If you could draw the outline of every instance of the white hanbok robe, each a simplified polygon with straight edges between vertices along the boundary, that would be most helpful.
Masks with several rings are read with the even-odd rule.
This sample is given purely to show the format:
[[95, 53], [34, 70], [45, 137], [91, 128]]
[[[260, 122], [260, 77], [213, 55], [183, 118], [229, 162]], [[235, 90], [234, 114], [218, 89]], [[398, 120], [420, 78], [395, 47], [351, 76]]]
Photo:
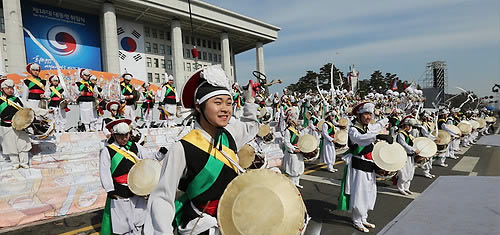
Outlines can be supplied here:
[[334, 141], [334, 138], [330, 137], [328, 133], [328, 130], [330, 126], [325, 122], [322, 127], [322, 131], [323, 143], [321, 155], [321, 162], [326, 164], [327, 165], [329, 170], [332, 170], [334, 164], [336, 160], [336, 153]]
[[[111, 218], [112, 232], [118, 234], [135, 234], [140, 235], [144, 224], [144, 221], [146, 212], [147, 200], [141, 196], [134, 196], [130, 198], [111, 199], [110, 204]], [[100, 154], [99, 167], [101, 184], [106, 192], [114, 191], [114, 186], [111, 171], [111, 158], [108, 149], [105, 147], [101, 149]], [[137, 156], [139, 159], [154, 158], [154, 154], [149, 154], [142, 146], [137, 144], [138, 152]]]
[[[181, 142], [177, 140], [170, 148], [167, 154], [166, 161], [163, 163], [160, 181], [149, 197], [147, 209], [146, 220], [144, 228], [144, 234], [162, 234], [173, 235], [173, 230], [172, 224], [175, 214], [175, 202], [177, 189], [181, 178], [186, 177], [187, 170], [186, 165], [185, 151]], [[246, 103], [243, 108], [244, 110], [243, 115], [239, 120], [232, 118], [229, 123], [225, 128], [235, 140], [237, 149], [239, 149], [254, 138], [258, 132], [259, 126], [256, 115], [258, 106], [253, 103]], [[205, 213], [196, 228], [197, 231], [204, 231], [217, 226], [217, 220]], [[213, 142], [211, 136], [201, 128], [199, 124], [195, 123], [195, 129], [200, 130], [202, 134], [208, 141]], [[185, 234], [189, 234], [192, 227], [182, 229]], [[199, 229], [202, 226], [207, 229]], [[193, 235], [198, 233], [195, 231]]]
[[414, 164], [414, 156], [416, 149], [406, 143], [405, 139], [405, 135], [402, 133], [398, 133], [396, 140], [405, 150], [407, 154], [407, 160], [403, 168], [398, 171], [398, 189], [403, 190], [407, 190], [408, 192], [410, 185], [411, 181], [413, 178], [415, 169]]

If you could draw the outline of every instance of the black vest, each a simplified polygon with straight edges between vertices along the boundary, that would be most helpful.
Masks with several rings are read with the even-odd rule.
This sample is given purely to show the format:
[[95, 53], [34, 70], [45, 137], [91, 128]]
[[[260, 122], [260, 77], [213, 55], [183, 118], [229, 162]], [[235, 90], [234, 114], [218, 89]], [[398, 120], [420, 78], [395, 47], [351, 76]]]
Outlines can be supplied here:
[[[13, 117], [18, 110], [19, 109], [17, 109], [11, 105], [7, 105], [5, 109], [0, 113], [0, 125], [6, 127], [11, 127], [11, 122]], [[20, 106], [23, 107], [23, 104], [19, 98], [17, 96], [15, 99], [11, 100], [9, 99], [13, 97], [14, 96], [12, 96], [5, 98], [9, 100], [9, 103], [15, 103]], [[2, 100], [0, 100], [0, 105], [4, 104], [5, 102]]]
[[[134, 164], [132, 161], [124, 157], [118, 165], [114, 172], [112, 174], [113, 179], [113, 183], [116, 195], [126, 198], [130, 198], [136, 194], [132, 193], [128, 187], [116, 182], [114, 178], [117, 177], [124, 175], [129, 173], [130, 170]], [[132, 141], [130, 147], [128, 150], [136, 154], [137, 155], [138, 154], [138, 150], [137, 145], [133, 142]], [[106, 147], [108, 151], [110, 156], [110, 160], [113, 158], [116, 153], [117, 152], [108, 146]]]

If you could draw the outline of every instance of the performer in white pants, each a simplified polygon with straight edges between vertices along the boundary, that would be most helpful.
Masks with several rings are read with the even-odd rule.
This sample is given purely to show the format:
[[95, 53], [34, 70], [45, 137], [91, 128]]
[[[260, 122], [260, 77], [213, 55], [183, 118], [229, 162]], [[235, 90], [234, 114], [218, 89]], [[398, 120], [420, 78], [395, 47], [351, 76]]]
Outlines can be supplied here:
[[404, 167], [398, 171], [397, 175], [398, 181], [397, 179], [397, 184], [398, 190], [400, 194], [407, 195], [412, 194], [409, 188], [410, 188], [411, 182], [413, 178], [415, 169], [414, 162], [414, 156], [420, 152], [412, 147], [414, 138], [409, 134], [412, 129], [412, 120], [415, 124], [417, 121], [410, 116], [406, 116], [402, 121], [400, 130], [397, 136], [396, 140], [405, 150], [407, 154], [407, 159], [406, 163]]
[[[428, 138], [435, 140], [435, 136], [431, 135], [432, 125], [433, 125], [431, 116], [427, 113], [424, 113], [423, 119], [423, 123], [420, 127], [419, 125], [420, 132], [420, 136]], [[424, 172], [424, 176], [428, 178], [433, 178], [436, 176], [430, 173], [430, 172], [432, 168], [433, 158], [431, 157], [422, 167], [422, 168]]]
[[23, 98], [26, 102], [27, 107], [30, 107], [34, 109], [40, 107], [40, 103], [43, 98], [45, 98], [44, 94], [46, 85], [47, 85], [47, 80], [41, 79], [39, 75], [41, 71], [40, 65], [36, 63], [29, 63], [26, 68], [27, 72], [31, 75], [29, 78], [23, 80]]
[[79, 73], [82, 80], [76, 83], [76, 88], [79, 95], [77, 100], [79, 104], [80, 114], [80, 121], [82, 125], [84, 125], [86, 131], [95, 131], [95, 125], [97, 118], [97, 111], [94, 103], [97, 96], [95, 86], [90, 80], [91, 75], [89, 69], [80, 69]]
[[122, 75], [123, 80], [120, 84], [120, 102], [124, 105], [125, 105], [123, 113], [124, 118], [129, 119], [132, 121], [132, 126], [135, 126], [136, 121], [135, 106], [135, 99], [137, 99], [135, 89], [130, 82], [132, 79], [133, 75], [129, 73], [126, 73]]
[[179, 98], [176, 91], [174, 84], [174, 79], [172, 75], [168, 75], [168, 81], [162, 87], [160, 98], [160, 109], [161, 113], [160, 120], [166, 120], [167, 126], [171, 127], [175, 126], [175, 119], [177, 112], [177, 105], [179, 102]]
[[47, 86], [45, 93], [45, 97], [49, 98], [48, 106], [49, 110], [50, 118], [55, 121], [55, 129], [57, 133], [64, 133], [66, 122], [66, 112], [65, 108], [61, 107], [61, 103], [65, 98], [65, 92], [63, 88], [59, 84], [59, 77], [56, 75], [52, 75], [49, 79], [50, 86]]
[[155, 101], [155, 95], [153, 91], [149, 90], [150, 86], [150, 82], [145, 82], [142, 86], [141, 98], [142, 102], [142, 106], [141, 106], [143, 117], [145, 124], [145, 128], [150, 128], [151, 123], [153, 120], [153, 109]]
[[299, 126], [298, 121], [298, 114], [290, 109], [286, 115], [286, 121], [288, 128], [284, 131], [283, 136], [284, 141], [285, 151], [283, 159], [283, 168], [285, 172], [290, 178], [293, 183], [300, 188], [304, 188], [299, 183], [301, 175], [304, 173], [304, 159], [297, 146], [298, 141], [300, 136], [299, 132], [296, 128]]
[[325, 121], [322, 127], [322, 133], [323, 143], [321, 157], [321, 162], [326, 164], [328, 167], [328, 171], [332, 172], [332, 173], [337, 171], [334, 166], [336, 159], [336, 152], [335, 148], [334, 137], [336, 130], [334, 123], [335, 121], [334, 119], [335, 115], [333, 112], [329, 112]]

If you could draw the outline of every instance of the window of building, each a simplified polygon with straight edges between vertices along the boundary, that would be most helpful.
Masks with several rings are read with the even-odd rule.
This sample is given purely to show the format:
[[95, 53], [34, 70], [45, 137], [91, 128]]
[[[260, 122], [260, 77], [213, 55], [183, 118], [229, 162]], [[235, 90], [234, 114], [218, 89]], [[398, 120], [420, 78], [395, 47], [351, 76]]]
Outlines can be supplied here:
[[155, 83], [160, 83], [160, 77], [159, 73], [155, 73]]
[[4, 59], [4, 68], [6, 73], [10, 72], [9, 71], [8, 66], [8, 59]]
[[186, 63], [186, 71], [191, 72], [191, 63], [187, 62], [189, 63]]
[[144, 33], [145, 37], [150, 37], [150, 28], [148, 27], [144, 27]]
[[198, 54], [198, 59], [200, 59], [201, 61], [202, 57], [202, 53], [200, 50]]
[[221, 59], [221, 55], [218, 55], [218, 62], [221, 63], [222, 62]]
[[194, 37], [191, 37], [191, 43], [194, 47], [195, 45], [195, 41]]
[[145, 43], [146, 47], [146, 52], [150, 53], [151, 51], [151, 43], [149, 42], [147, 42]]
[[167, 70], [172, 70], [172, 60], [168, 60], [167, 63]]
[[212, 45], [211, 40], [208, 40], [207, 44], [208, 46], [208, 48], [212, 48]]
[[184, 58], [189, 59], [190, 57], [190, 50], [189, 49], [185, 49], [184, 52]]
[[148, 82], [153, 82], [153, 77], [152, 73], [149, 73], [147, 74], [148, 78]]
[[183, 43], [188, 44], [189, 44], [189, 36], [185, 36], [185, 42]]
[[151, 31], [152, 36], [153, 38], [157, 38], [157, 29], [153, 28]]
[[6, 51], [7, 49], [7, 47], [6, 38], [4, 38], [2, 39], [3, 47], [3, 51]]
[[217, 42], [215, 41], [213, 41], [213, 49], [214, 49], [218, 48], [215, 46], [217, 46]]
[[201, 46], [201, 39], [199, 38], [197, 38], [197, 46]]
[[153, 43], [153, 53], [158, 54], [158, 44], [157, 43]]
[[166, 33], [167, 37], [167, 40], [170, 41], [171, 40], [171, 36], [170, 32], [168, 32]]
[[208, 61], [212, 62], [212, 53], [208, 53]]
[[171, 46], [167, 46], [167, 51], [168, 55], [172, 55], [172, 50]]
[[165, 83], [165, 74], [163, 74], [165, 73], [161, 74], [161, 83]]
[[154, 67], [159, 68], [159, 59], [158, 58], [154, 58]]
[[207, 52], [203, 52], [203, 60], [205, 60], [206, 62], [207, 58]]
[[164, 55], [166, 51], [165, 50], [165, 45], [164, 44], [160, 44], [160, 54]]
[[165, 60], [163, 59], [161, 59], [161, 68], [165, 69], [166, 68], [165, 65]]
[[221, 50], [221, 43], [219, 41], [218, 46], [218, 50]]
[[165, 37], [165, 35], [163, 34], [165, 34], [163, 30], [159, 30], [159, 37], [160, 39], [164, 39]]
[[0, 32], [5, 32], [5, 24], [4, 17], [0, 17]]
[[206, 40], [203, 39], [202, 42], [202, 46], [205, 47], [206, 47]]
[[147, 63], [147, 67], [152, 67], [152, 62], [150, 61], [152, 61], [150, 57], [147, 57], [146, 59]]

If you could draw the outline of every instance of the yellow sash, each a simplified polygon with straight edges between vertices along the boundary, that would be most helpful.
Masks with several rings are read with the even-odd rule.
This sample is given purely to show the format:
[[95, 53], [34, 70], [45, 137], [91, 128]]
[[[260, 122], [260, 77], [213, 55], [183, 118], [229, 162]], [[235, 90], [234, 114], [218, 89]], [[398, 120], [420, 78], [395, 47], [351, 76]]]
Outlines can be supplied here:
[[299, 134], [295, 128], [291, 127], [287, 128], [294, 133], [295, 133], [298, 138], [299, 136]]
[[[185, 136], [182, 139], [192, 144], [198, 148], [214, 157], [218, 160], [222, 162], [226, 165], [231, 168], [236, 172], [238, 172], [237, 167], [232, 164], [229, 160], [227, 160], [225, 156], [205, 138], [202, 135], [201, 131], [196, 129], [191, 131]], [[238, 162], [235, 152], [226, 146], [222, 145], [222, 151], [228, 155], [236, 162]]]
[[174, 87], [173, 89], [170, 85], [171, 84], [166, 84], [166, 86], [169, 90], [170, 88], [176, 95], [176, 91]]
[[50, 89], [55, 94], [60, 98], [62, 98], [62, 95], [55, 87], [51, 86]]
[[17, 110], [21, 110], [22, 108], [22, 107], [15, 103], [10, 101], [2, 96], [0, 96], [0, 99], [5, 102], [8, 104], [6, 105], [9, 105], [17, 109]]
[[41, 82], [36, 79], [31, 77], [32, 78], [28, 78], [28, 80], [34, 83], [38, 86], [43, 90], [45, 90], [44, 86]]
[[92, 94], [93, 92], [93, 88], [92, 87], [87, 81], [83, 80], [80, 82], [85, 85], [90, 91]]
[[134, 163], [134, 164], [137, 163], [138, 159], [137, 155], [131, 151], [125, 150], [114, 144], [110, 144], [109, 147], [123, 156]]
[[131, 93], [133, 92], [130, 86], [131, 85], [127, 85], [124, 83], [121, 84]]

